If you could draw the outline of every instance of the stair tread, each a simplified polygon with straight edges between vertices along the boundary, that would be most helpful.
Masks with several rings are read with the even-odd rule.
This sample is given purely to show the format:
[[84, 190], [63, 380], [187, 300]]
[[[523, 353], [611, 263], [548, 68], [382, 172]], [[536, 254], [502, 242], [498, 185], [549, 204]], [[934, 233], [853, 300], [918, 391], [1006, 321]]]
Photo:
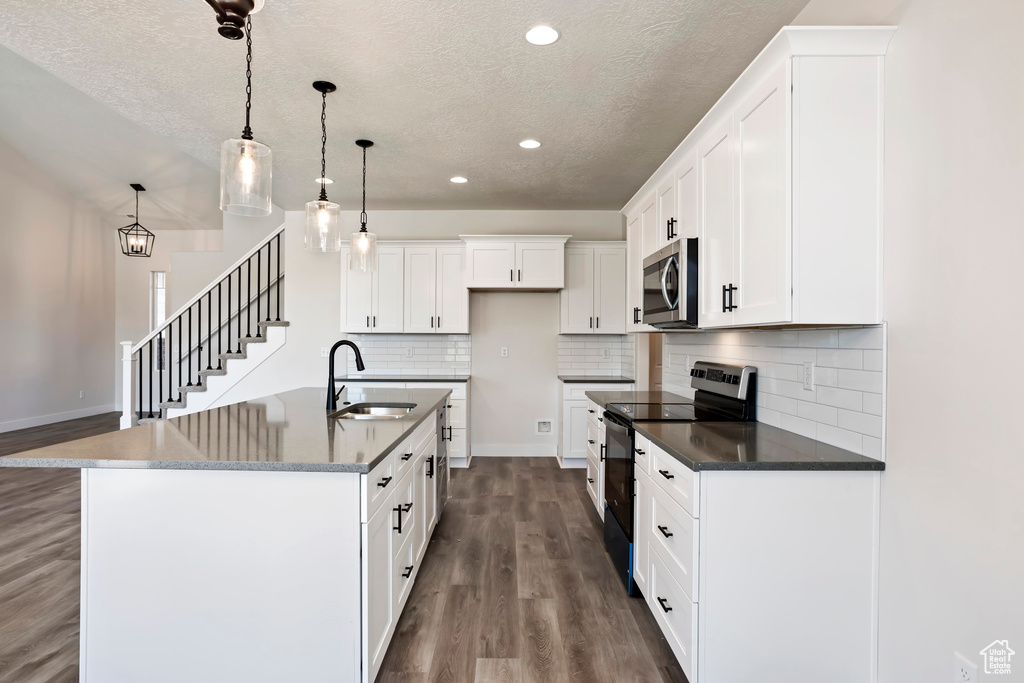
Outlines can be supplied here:
[[184, 393], [206, 392], [206, 385], [193, 385], [191, 386], [185, 386], [179, 387], [179, 393], [186, 394]]
[[268, 339], [264, 336], [258, 336], [260, 337], [252, 336], [247, 337], [243, 337], [239, 340], [244, 344], [257, 343], [265, 343]]
[[290, 326], [290, 322], [284, 321], [275, 320], [273, 321], [259, 321], [259, 326], [270, 327], [285, 327]]
[[199, 373], [200, 375], [213, 376], [222, 376], [227, 374], [227, 370], [224, 368], [217, 369], [208, 369], [200, 370]]

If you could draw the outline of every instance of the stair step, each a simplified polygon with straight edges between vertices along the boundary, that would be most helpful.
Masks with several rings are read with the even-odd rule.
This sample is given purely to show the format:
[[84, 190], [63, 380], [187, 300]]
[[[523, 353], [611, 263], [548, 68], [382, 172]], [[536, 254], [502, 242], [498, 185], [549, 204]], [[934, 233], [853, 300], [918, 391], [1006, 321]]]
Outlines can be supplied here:
[[265, 343], [268, 339], [264, 336], [249, 336], [243, 337], [240, 340], [242, 344], [259, 343]]
[[185, 408], [187, 403], [184, 401], [179, 402], [177, 401], [169, 401], [165, 402], [159, 403], [159, 407], [162, 409]]
[[276, 320], [274, 321], [261, 321], [257, 324], [264, 327], [285, 327], [290, 326], [290, 322], [286, 321], [280, 321]]
[[231, 359], [243, 359], [247, 358], [247, 354], [244, 351], [240, 353], [234, 352], [230, 352], [219, 354], [218, 358], [226, 360]]
[[200, 370], [198, 374], [205, 376], [222, 376], [227, 374], [227, 370], [223, 367], [218, 369], [208, 369]]
[[160, 417], [155, 417], [151, 418], [142, 418], [137, 421], [137, 424], [140, 425], [157, 422], [163, 419]]
[[185, 394], [189, 393], [202, 392], [206, 391], [206, 385], [193, 385], [191, 386], [185, 386], [179, 387], [179, 393]]

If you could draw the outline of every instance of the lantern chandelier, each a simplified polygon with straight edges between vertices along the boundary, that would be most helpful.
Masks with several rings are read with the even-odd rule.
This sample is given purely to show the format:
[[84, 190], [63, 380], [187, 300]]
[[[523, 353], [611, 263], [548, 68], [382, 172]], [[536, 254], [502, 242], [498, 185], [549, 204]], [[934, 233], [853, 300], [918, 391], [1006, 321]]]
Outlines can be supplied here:
[[120, 243], [123, 255], [131, 257], [150, 257], [155, 240], [155, 235], [139, 223], [139, 192], [145, 191], [144, 187], [137, 183], [131, 183], [131, 188], [135, 191], [136, 199], [136, 205], [133, 223], [118, 230]]

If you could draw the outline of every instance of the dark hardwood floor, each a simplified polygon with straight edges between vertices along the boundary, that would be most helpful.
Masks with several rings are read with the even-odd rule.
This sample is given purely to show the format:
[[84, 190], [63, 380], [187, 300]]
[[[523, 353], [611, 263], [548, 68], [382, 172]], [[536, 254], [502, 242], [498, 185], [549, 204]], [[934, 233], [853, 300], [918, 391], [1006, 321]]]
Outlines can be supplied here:
[[452, 492], [382, 666], [377, 683], [563, 683], [682, 682], [686, 680], [644, 601], [627, 597], [604, 549], [601, 523], [586, 492], [584, 470], [561, 470], [552, 458], [475, 458], [470, 469], [453, 471]]
[[[686, 681], [644, 601], [627, 597], [604, 551], [600, 522], [586, 493], [583, 470], [561, 470], [552, 458], [477, 458], [470, 469], [453, 471], [452, 492], [382, 666], [377, 683], [429, 683], [682, 682]], [[80, 479], [78, 470], [0, 469], [0, 683], [70, 683], [78, 679]], [[0, 434], [0, 454], [7, 454], [117, 429], [117, 414]]]

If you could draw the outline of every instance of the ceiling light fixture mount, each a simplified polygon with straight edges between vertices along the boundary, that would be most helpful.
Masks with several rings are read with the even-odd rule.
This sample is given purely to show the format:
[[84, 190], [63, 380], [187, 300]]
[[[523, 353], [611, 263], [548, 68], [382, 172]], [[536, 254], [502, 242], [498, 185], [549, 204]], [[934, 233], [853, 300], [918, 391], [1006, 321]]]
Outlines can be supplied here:
[[131, 257], [150, 257], [155, 240], [155, 235], [139, 223], [139, 193], [147, 190], [139, 183], [133, 183], [129, 186], [135, 191], [136, 199], [136, 205], [133, 223], [118, 230], [120, 243], [123, 255]]
[[551, 44], [555, 42], [559, 39], [559, 33], [554, 29], [545, 25], [538, 25], [527, 31], [526, 36], [527, 41], [534, 45], [542, 46]]
[[377, 236], [367, 231], [366, 196], [366, 150], [375, 144], [371, 141], [364, 139], [355, 140], [356, 145], [362, 149], [363, 169], [362, 178], [362, 210], [360, 216], [360, 231], [352, 233], [349, 268], [354, 271], [371, 271], [376, 269], [377, 257]]
[[305, 248], [323, 253], [338, 252], [341, 248], [340, 205], [329, 200], [327, 195], [326, 160], [327, 130], [326, 125], [327, 94], [335, 92], [337, 86], [327, 81], [315, 81], [311, 86], [322, 95], [321, 127], [322, 131], [321, 144], [321, 176], [319, 180], [321, 188], [318, 199], [306, 203], [305, 240]]
[[520, 142], [519, 146], [526, 149], [535, 149], [540, 147], [542, 143], [536, 140], [531, 139], [527, 139]]
[[208, 4], [212, 7], [217, 14], [217, 20], [219, 25], [218, 32], [221, 36], [233, 40], [239, 40], [245, 36], [245, 26], [247, 18], [260, 10], [263, 6], [265, 0], [207, 0]]

